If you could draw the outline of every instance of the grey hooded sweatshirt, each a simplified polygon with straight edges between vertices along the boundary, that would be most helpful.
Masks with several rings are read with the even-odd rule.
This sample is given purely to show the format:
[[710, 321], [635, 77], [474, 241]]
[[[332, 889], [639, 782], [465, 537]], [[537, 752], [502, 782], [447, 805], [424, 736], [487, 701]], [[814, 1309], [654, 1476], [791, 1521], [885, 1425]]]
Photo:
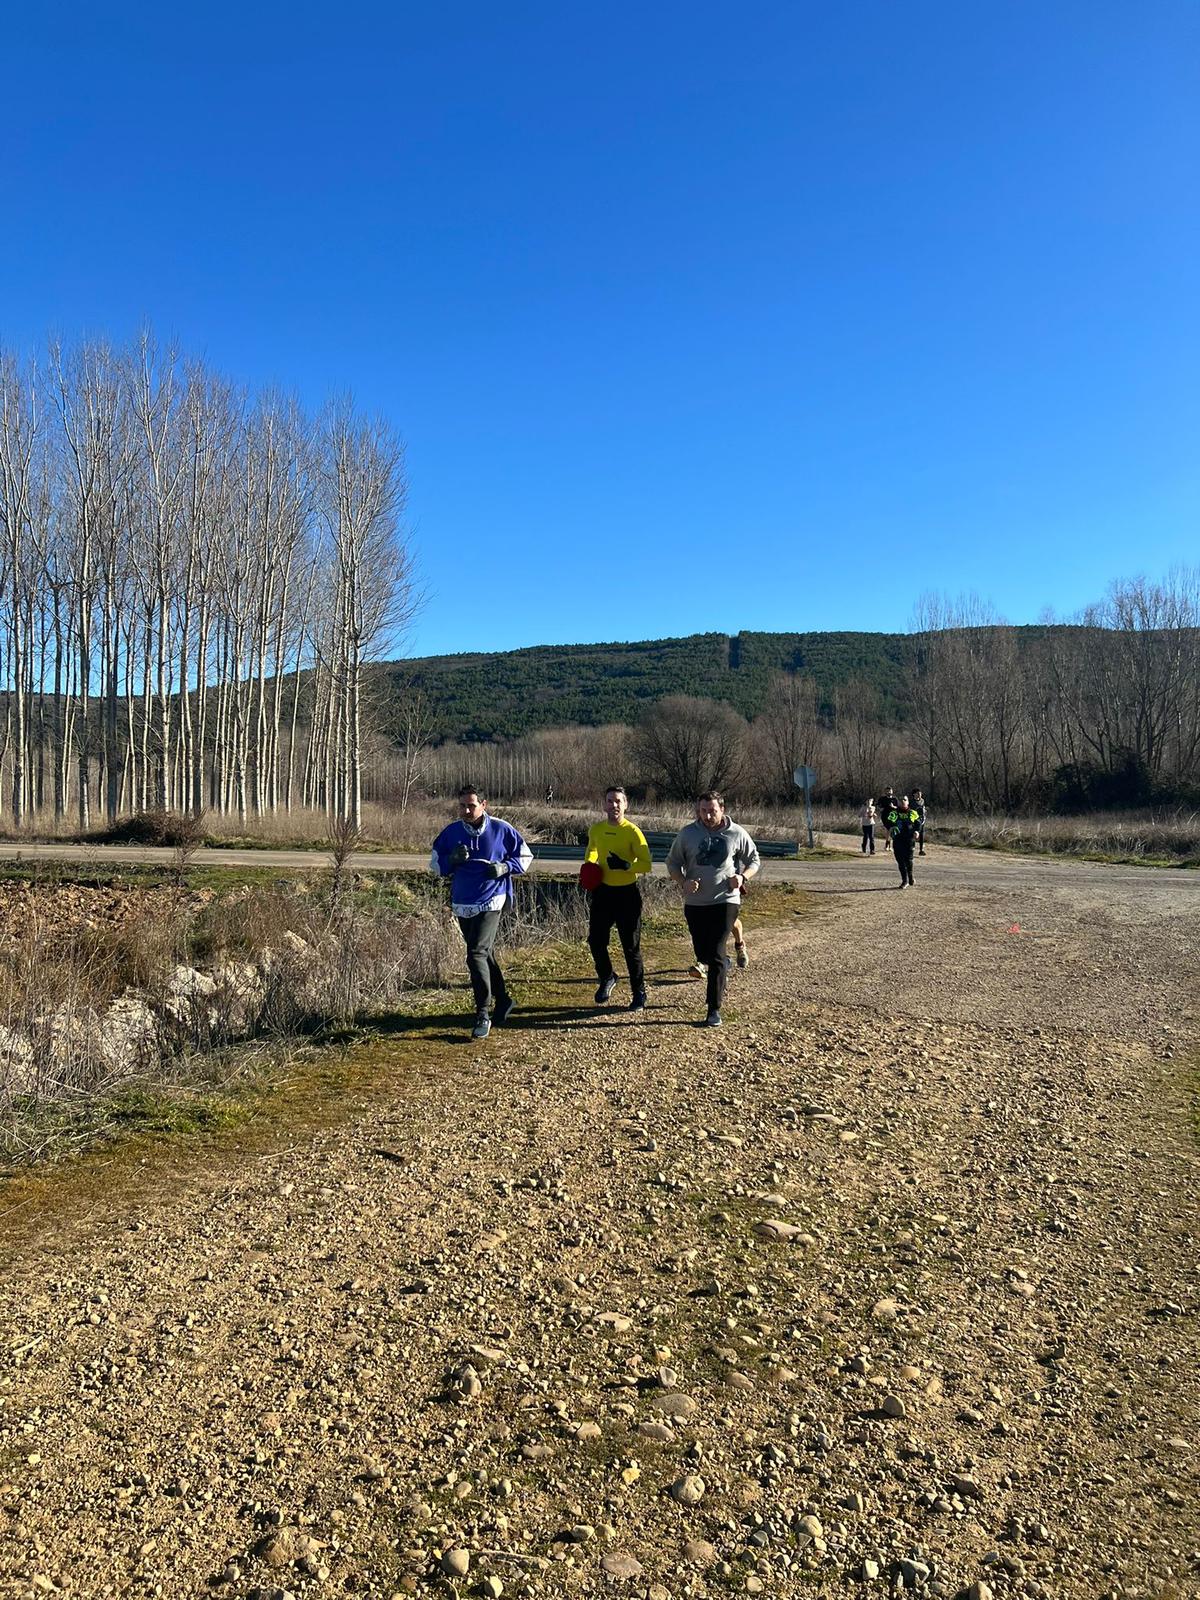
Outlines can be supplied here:
[[671, 847], [667, 860], [668, 872], [682, 870], [686, 878], [699, 880], [700, 889], [687, 897], [685, 903], [694, 905], [737, 904], [741, 902], [741, 890], [733, 886], [732, 880], [735, 875], [757, 869], [760, 859], [756, 846], [747, 831], [727, 817], [721, 828], [710, 830], [698, 821], [688, 824], [680, 831]]

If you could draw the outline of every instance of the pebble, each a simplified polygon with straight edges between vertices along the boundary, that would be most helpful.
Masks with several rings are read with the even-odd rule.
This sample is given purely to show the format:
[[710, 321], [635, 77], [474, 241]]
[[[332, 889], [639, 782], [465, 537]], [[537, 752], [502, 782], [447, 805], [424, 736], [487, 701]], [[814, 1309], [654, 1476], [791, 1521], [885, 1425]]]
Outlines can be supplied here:
[[444, 1551], [440, 1560], [440, 1566], [443, 1573], [448, 1576], [457, 1578], [466, 1576], [470, 1567], [470, 1552], [462, 1547], [454, 1547]]
[[658, 1397], [652, 1403], [653, 1407], [665, 1415], [677, 1418], [689, 1418], [695, 1415], [699, 1408], [696, 1401], [688, 1395], [678, 1392], [671, 1392]]
[[669, 1493], [676, 1502], [685, 1506], [693, 1506], [699, 1503], [706, 1491], [706, 1482], [700, 1475], [688, 1474], [676, 1480], [670, 1487]]
[[671, 1443], [675, 1441], [677, 1435], [667, 1424], [653, 1421], [644, 1421], [638, 1425], [637, 1431], [640, 1436], [662, 1443]]
[[887, 1416], [894, 1419], [904, 1419], [907, 1413], [904, 1401], [898, 1396], [888, 1393], [882, 1400], [880, 1409]]
[[643, 1570], [639, 1561], [629, 1552], [618, 1550], [610, 1550], [602, 1556], [600, 1565], [603, 1572], [609, 1576], [624, 1580], [638, 1579]]
[[994, 1600], [994, 1592], [989, 1584], [981, 1580], [977, 1580], [969, 1586], [965, 1592], [964, 1600]]
[[688, 1539], [683, 1546], [683, 1555], [688, 1561], [700, 1566], [708, 1566], [714, 1563], [718, 1557], [715, 1547], [708, 1541], [703, 1539]]

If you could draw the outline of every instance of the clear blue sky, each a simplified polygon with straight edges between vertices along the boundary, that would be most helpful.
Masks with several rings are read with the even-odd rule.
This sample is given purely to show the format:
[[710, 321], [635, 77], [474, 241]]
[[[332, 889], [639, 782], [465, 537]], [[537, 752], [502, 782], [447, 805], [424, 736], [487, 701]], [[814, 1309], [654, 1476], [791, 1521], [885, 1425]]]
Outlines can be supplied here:
[[978, 590], [1015, 621], [1076, 609], [1116, 577], [1200, 560], [1200, 7], [1191, 0], [1005, 0], [995, 4], [561, 4], [148, 6], [68, 3], [7, 14], [4, 153], [0, 165], [0, 339], [25, 349], [53, 330], [130, 336], [144, 319], [248, 385], [284, 384], [313, 404], [340, 387], [393, 419], [408, 442], [411, 528], [431, 598], [409, 644], [418, 652], [752, 628], [904, 628], [919, 592]]

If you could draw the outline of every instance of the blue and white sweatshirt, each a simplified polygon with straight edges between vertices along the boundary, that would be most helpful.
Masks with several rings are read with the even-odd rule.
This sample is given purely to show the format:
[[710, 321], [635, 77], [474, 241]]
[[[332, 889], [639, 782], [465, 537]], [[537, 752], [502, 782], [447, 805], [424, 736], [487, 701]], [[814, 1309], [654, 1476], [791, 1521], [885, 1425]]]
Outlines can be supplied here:
[[[441, 876], [452, 875], [451, 891], [453, 913], [458, 916], [469, 917], [488, 911], [501, 910], [512, 895], [510, 874], [524, 873], [533, 859], [529, 847], [516, 829], [506, 822], [486, 815], [477, 829], [459, 819], [447, 826], [434, 841], [430, 864], [431, 870]], [[469, 859], [460, 866], [452, 867], [448, 858], [461, 844], [469, 850]], [[485, 869], [490, 862], [504, 862], [510, 871], [500, 878], [491, 877]]]

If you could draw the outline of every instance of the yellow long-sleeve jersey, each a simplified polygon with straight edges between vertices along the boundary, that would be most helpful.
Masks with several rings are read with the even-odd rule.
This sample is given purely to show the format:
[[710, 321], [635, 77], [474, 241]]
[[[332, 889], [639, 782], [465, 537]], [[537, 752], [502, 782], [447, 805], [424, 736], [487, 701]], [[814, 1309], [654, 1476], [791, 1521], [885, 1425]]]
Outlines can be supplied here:
[[[590, 828], [585, 860], [600, 865], [604, 884], [612, 886], [624, 886], [634, 883], [639, 875], [649, 873], [651, 869], [650, 853], [645, 837], [639, 828], [628, 819], [616, 825], [606, 820], [595, 824]], [[611, 852], [630, 863], [629, 870], [614, 869], [607, 865], [607, 857]]]

